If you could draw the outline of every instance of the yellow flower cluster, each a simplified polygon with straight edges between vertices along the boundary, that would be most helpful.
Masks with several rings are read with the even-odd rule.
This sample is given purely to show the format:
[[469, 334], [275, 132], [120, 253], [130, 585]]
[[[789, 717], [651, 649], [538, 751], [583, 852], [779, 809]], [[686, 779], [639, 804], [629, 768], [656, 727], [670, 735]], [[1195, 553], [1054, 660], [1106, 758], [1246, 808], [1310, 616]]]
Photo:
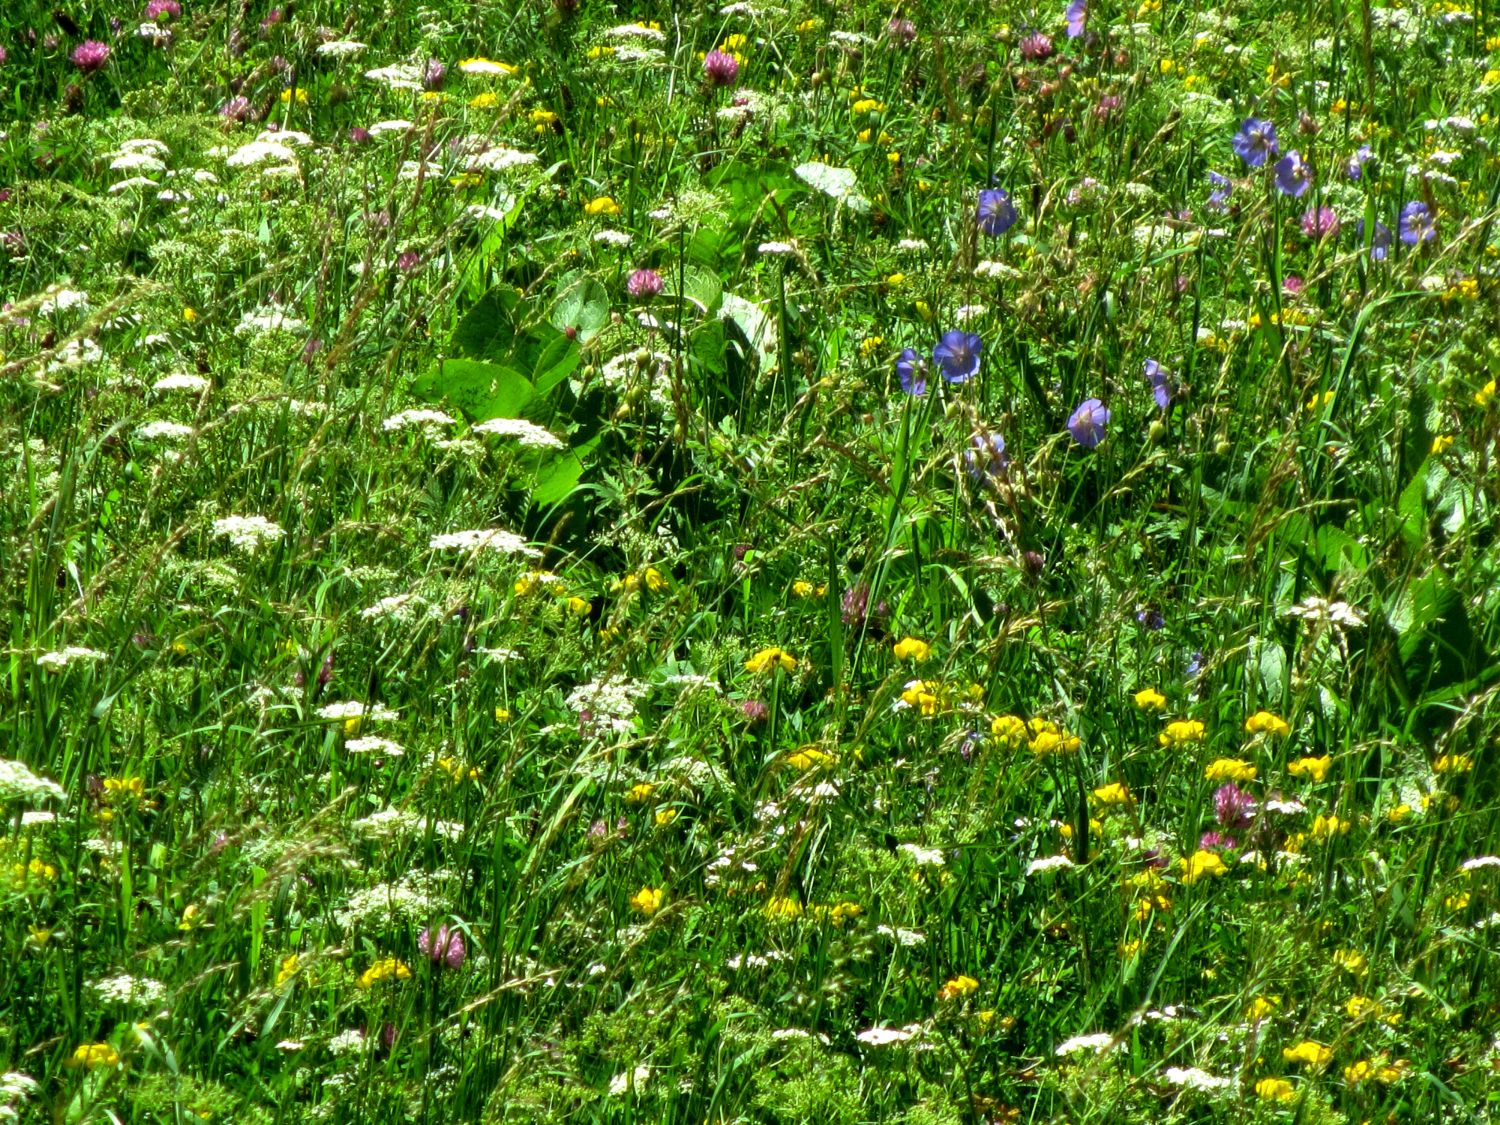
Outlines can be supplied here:
[[1269, 712], [1262, 710], [1249, 717], [1246, 721], [1245, 729], [1248, 734], [1263, 733], [1284, 737], [1290, 733], [1290, 726], [1284, 720]]
[[102, 1043], [80, 1044], [68, 1061], [70, 1065], [92, 1070], [102, 1067], [114, 1067], [120, 1062], [120, 1055], [110, 1044]]
[[801, 771], [805, 771], [815, 766], [834, 763], [835, 757], [811, 745], [805, 745], [787, 757], [787, 764], [793, 768]]
[[376, 961], [356, 979], [356, 986], [365, 991], [379, 983], [389, 980], [408, 980], [412, 975], [410, 968], [398, 958], [383, 958]]
[[940, 681], [915, 679], [906, 683], [900, 697], [901, 702], [908, 707], [919, 710], [922, 716], [931, 717], [951, 709], [963, 701], [976, 705], [983, 697], [983, 689], [976, 683], [961, 684], [945, 683]]
[[644, 886], [628, 901], [635, 910], [648, 917], [652, 916], [659, 911], [665, 900], [665, 889]]
[[1287, 769], [1292, 776], [1301, 777], [1308, 777], [1317, 782], [1323, 781], [1331, 765], [1331, 757], [1325, 755], [1318, 757], [1305, 757], [1297, 759], [1289, 763]]
[[1213, 761], [1205, 769], [1205, 779], [1215, 782], [1232, 781], [1238, 783], [1253, 781], [1257, 775], [1257, 767], [1241, 759], [1224, 758]]
[[1283, 1059], [1288, 1062], [1302, 1064], [1314, 1069], [1323, 1069], [1332, 1061], [1333, 1053], [1331, 1049], [1317, 1041], [1305, 1040], [1291, 1047], [1283, 1049]]
[[773, 646], [761, 649], [746, 662], [745, 668], [753, 674], [761, 674], [779, 668], [788, 673], [795, 671], [797, 664], [796, 659], [782, 648]]
[[979, 982], [974, 978], [964, 975], [959, 975], [947, 981], [938, 992], [938, 999], [942, 1001], [953, 1001], [962, 1000], [974, 994], [979, 989]]
[[1158, 737], [1159, 744], [1164, 747], [1176, 747], [1192, 743], [1198, 743], [1204, 740], [1206, 733], [1205, 724], [1196, 720], [1177, 720], [1168, 723]]
[[623, 208], [610, 196], [601, 196], [592, 199], [586, 203], [583, 208], [585, 215], [592, 216], [612, 216], [620, 214]]
[[1124, 806], [1132, 804], [1134, 799], [1128, 788], [1123, 783], [1114, 782], [1093, 790], [1092, 796], [1096, 803], [1107, 807]]
[[1254, 1087], [1254, 1091], [1257, 1097], [1264, 1101], [1290, 1101], [1295, 1095], [1295, 1088], [1291, 1082], [1282, 1078], [1269, 1077], [1257, 1081]]
[[1188, 886], [1206, 878], [1216, 878], [1227, 874], [1228, 869], [1223, 860], [1217, 852], [1201, 849], [1191, 856], [1183, 858], [1180, 862], [1183, 869], [1182, 882]]
[[456, 757], [446, 756], [437, 759], [435, 763], [438, 770], [451, 777], [453, 781], [460, 782], [467, 780], [477, 782], [481, 776], [480, 767], [469, 765]]
[[931, 646], [918, 638], [907, 636], [893, 645], [893, 655], [899, 660], [909, 660], [915, 663], [925, 662], [931, 656]]
[[1147, 688], [1135, 693], [1133, 699], [1137, 708], [1141, 710], [1164, 710], [1167, 701], [1165, 696], [1155, 688]]

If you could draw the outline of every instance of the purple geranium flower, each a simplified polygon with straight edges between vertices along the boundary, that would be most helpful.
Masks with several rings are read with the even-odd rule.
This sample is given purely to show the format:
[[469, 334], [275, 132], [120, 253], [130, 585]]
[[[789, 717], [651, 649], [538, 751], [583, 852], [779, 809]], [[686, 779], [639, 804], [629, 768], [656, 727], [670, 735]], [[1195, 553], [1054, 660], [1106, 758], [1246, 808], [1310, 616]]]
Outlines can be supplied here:
[[1230, 141], [1235, 152], [1251, 167], [1261, 167], [1271, 157], [1279, 152], [1275, 127], [1272, 122], [1253, 118], [1244, 120], [1240, 129]]
[[979, 229], [988, 236], [997, 237], [1004, 234], [1016, 222], [1018, 214], [1010, 195], [1004, 189], [981, 189], [978, 200], [977, 219]]
[[1292, 150], [1274, 165], [1276, 187], [1285, 194], [1297, 198], [1303, 195], [1311, 185], [1312, 181], [1311, 167], [1296, 150]]
[[1370, 145], [1366, 144], [1361, 146], [1348, 160], [1345, 167], [1347, 176], [1352, 180], [1360, 180], [1363, 174], [1364, 165], [1373, 158], [1373, 152]]
[[1080, 404], [1071, 415], [1067, 423], [1067, 429], [1076, 441], [1086, 448], [1095, 448], [1105, 436], [1105, 428], [1110, 419], [1110, 412], [1098, 398], [1089, 398]]
[[1209, 182], [1214, 186], [1206, 204], [1210, 210], [1219, 211], [1225, 210], [1233, 189], [1233, 185], [1229, 178], [1216, 172], [1210, 171], [1208, 175]]
[[956, 328], [945, 333], [933, 351], [933, 361], [939, 367], [945, 380], [950, 383], [966, 382], [978, 373], [982, 346], [981, 337]]
[[[1370, 258], [1375, 261], [1382, 261], [1387, 258], [1392, 238], [1392, 234], [1389, 228], [1377, 220], [1374, 225], [1374, 232], [1370, 248]], [[1357, 236], [1360, 242], [1364, 242], [1365, 234], [1365, 224], [1362, 218], [1357, 226]]]
[[1069, 38], [1078, 38], [1084, 34], [1087, 20], [1087, 0], [1071, 0], [1066, 11], [1067, 31]]
[[973, 448], [964, 452], [964, 461], [968, 472], [976, 483], [983, 483], [987, 478], [998, 477], [1010, 462], [1002, 434], [991, 432], [973, 434], [971, 441]]
[[912, 348], [905, 348], [898, 356], [895, 367], [902, 388], [907, 394], [917, 397], [924, 396], [927, 388], [927, 369], [925, 361]]
[[1409, 245], [1418, 245], [1436, 237], [1436, 229], [1435, 218], [1430, 208], [1422, 201], [1411, 201], [1404, 206], [1399, 216], [1398, 231], [1401, 241]]
[[1164, 410], [1169, 407], [1172, 395], [1169, 378], [1169, 374], [1157, 361], [1148, 358], [1144, 364], [1144, 374], [1153, 388], [1153, 396], [1159, 408]]

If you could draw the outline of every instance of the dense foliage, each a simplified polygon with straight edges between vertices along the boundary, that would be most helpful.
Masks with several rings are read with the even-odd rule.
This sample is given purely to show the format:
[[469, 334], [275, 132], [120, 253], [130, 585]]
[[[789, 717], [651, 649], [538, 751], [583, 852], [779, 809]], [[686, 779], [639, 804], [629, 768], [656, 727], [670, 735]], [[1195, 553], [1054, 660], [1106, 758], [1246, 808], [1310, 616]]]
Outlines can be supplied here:
[[1491, 1121], [1500, 1095], [1500, 702], [1500, 394], [1500, 17], [1484, 4], [1279, 0], [873, 4], [291, 3], [15, 1], [0, 11], [0, 555], [8, 568], [0, 735], [0, 1121], [998, 1123]]

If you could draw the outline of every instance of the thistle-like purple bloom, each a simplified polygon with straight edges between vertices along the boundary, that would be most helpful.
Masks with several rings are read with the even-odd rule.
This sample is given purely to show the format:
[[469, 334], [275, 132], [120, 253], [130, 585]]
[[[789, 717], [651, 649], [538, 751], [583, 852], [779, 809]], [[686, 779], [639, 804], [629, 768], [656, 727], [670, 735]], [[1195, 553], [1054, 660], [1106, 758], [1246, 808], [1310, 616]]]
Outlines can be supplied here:
[[1087, 0], [1071, 0], [1066, 11], [1067, 31], [1069, 38], [1078, 38], [1084, 34], [1087, 21]]
[[626, 289], [629, 296], [636, 299], [650, 299], [656, 297], [664, 290], [664, 280], [657, 271], [647, 268], [638, 268], [627, 278]]
[[1272, 122], [1253, 118], [1245, 120], [1231, 141], [1234, 151], [1251, 167], [1261, 167], [1279, 151], [1275, 127]]
[[1018, 213], [1008, 192], [1001, 188], [980, 190], [976, 215], [978, 226], [981, 232], [990, 237], [998, 237], [1011, 228], [1017, 220]]
[[739, 71], [739, 62], [733, 55], [716, 48], [706, 54], [703, 63], [703, 71], [710, 84], [717, 86], [726, 86], [734, 83]]
[[[1373, 261], [1383, 261], [1387, 258], [1392, 239], [1392, 233], [1388, 227], [1377, 220], [1374, 226], [1374, 231], [1370, 247], [1370, 256]], [[1357, 227], [1357, 237], [1361, 243], [1365, 238], [1365, 224], [1362, 218]]]
[[462, 967], [466, 958], [466, 949], [462, 934], [459, 929], [443, 924], [434, 930], [430, 927], [423, 930], [419, 936], [418, 947], [421, 954], [429, 960], [436, 969], [446, 968], [456, 970]]
[[909, 396], [920, 397], [925, 395], [927, 387], [927, 365], [914, 349], [906, 348], [898, 356], [895, 367], [902, 388]]
[[1077, 407], [1068, 420], [1066, 427], [1074, 439], [1085, 448], [1095, 448], [1105, 436], [1105, 428], [1110, 419], [1110, 412], [1098, 398], [1088, 398]]
[[71, 62], [83, 72], [90, 73], [101, 69], [107, 61], [111, 50], [108, 44], [93, 40], [87, 40], [74, 49], [70, 57]]
[[1292, 150], [1274, 165], [1275, 181], [1277, 188], [1282, 192], [1294, 198], [1300, 198], [1312, 184], [1312, 167], [1305, 161], [1297, 150]]
[[1227, 783], [1214, 793], [1215, 818], [1218, 824], [1226, 828], [1237, 829], [1248, 828], [1253, 822], [1259, 806], [1253, 796], [1240, 789], [1233, 783]]
[[979, 371], [982, 342], [980, 336], [958, 329], [951, 329], [945, 333], [933, 350], [933, 360], [941, 372], [944, 379], [950, 383], [963, 383], [974, 377]]
[[1418, 245], [1437, 237], [1435, 218], [1427, 204], [1420, 201], [1411, 201], [1404, 206], [1400, 214], [1398, 226], [1399, 239], [1408, 245]]
[[1232, 181], [1227, 177], [1216, 172], [1210, 171], [1207, 176], [1213, 188], [1205, 205], [1211, 210], [1216, 211], [1225, 211], [1233, 189]]
[[1341, 225], [1338, 215], [1331, 206], [1310, 207], [1301, 217], [1301, 229], [1307, 237], [1317, 239], [1328, 237], [1335, 237], [1338, 233]]
[[1172, 394], [1169, 374], [1157, 361], [1148, 358], [1144, 364], [1144, 373], [1152, 387], [1154, 399], [1161, 410], [1165, 410], [1170, 406]]

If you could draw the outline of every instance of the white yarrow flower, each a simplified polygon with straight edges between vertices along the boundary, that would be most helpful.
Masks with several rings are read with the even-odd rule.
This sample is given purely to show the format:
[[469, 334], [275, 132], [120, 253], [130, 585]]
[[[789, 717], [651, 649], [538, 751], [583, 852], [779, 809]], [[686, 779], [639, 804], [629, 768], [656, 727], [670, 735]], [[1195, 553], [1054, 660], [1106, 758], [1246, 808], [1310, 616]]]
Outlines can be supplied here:
[[645, 1066], [637, 1066], [632, 1071], [622, 1072], [613, 1077], [610, 1084], [609, 1091], [612, 1096], [622, 1096], [632, 1089], [638, 1092], [644, 1089], [650, 1077], [650, 1069]]
[[354, 719], [373, 721], [393, 721], [399, 718], [399, 713], [380, 704], [368, 704], [358, 701], [341, 701], [326, 704], [318, 709], [318, 717], [326, 721], [346, 721]]
[[265, 545], [277, 543], [286, 534], [281, 527], [261, 516], [251, 516], [230, 516], [215, 520], [212, 526], [212, 535], [216, 538], [228, 538], [233, 549], [254, 553]]
[[877, 1047], [906, 1042], [912, 1038], [919, 1029], [916, 1024], [903, 1028], [874, 1027], [858, 1033], [855, 1037], [858, 1041], [867, 1045]]
[[367, 45], [358, 41], [346, 40], [335, 40], [320, 45], [316, 50], [316, 54], [326, 57], [342, 58], [351, 57], [365, 50]]
[[455, 551], [465, 553], [475, 553], [481, 550], [486, 550], [528, 558], [541, 558], [541, 551], [531, 546], [520, 536], [513, 532], [500, 529], [479, 529], [445, 533], [432, 536], [429, 542], [429, 549], [440, 551]]
[[389, 739], [376, 736], [365, 736], [347, 740], [344, 744], [345, 751], [350, 753], [367, 754], [373, 754], [390, 757], [399, 757], [404, 755], [405, 751], [401, 745]]
[[1087, 1051], [1097, 1054], [1117, 1045], [1117, 1037], [1109, 1033], [1097, 1033], [1088, 1035], [1077, 1036], [1066, 1040], [1058, 1046], [1055, 1053], [1060, 1058]]
[[402, 411], [385, 419], [382, 424], [382, 429], [388, 432], [420, 427], [425, 428], [431, 426], [446, 426], [454, 424], [455, 419], [441, 410], [416, 408]]
[[945, 863], [945, 857], [941, 849], [929, 848], [912, 843], [904, 843], [899, 846], [898, 850], [909, 857], [917, 867], [942, 867]]
[[106, 659], [105, 653], [82, 646], [68, 646], [64, 649], [39, 655], [36, 659], [37, 666], [48, 670], [61, 669], [78, 662], [98, 662]]
[[1169, 1084], [1197, 1090], [1211, 1090], [1228, 1088], [1234, 1086], [1234, 1079], [1216, 1076], [1197, 1068], [1168, 1067], [1162, 1074]]
[[186, 439], [194, 433], [193, 426], [162, 420], [156, 420], [144, 424], [136, 429], [135, 436], [143, 440], [152, 441], [174, 441]]
[[565, 443], [544, 428], [523, 419], [493, 418], [480, 423], [473, 427], [473, 433], [516, 439], [520, 445], [541, 448], [565, 449]]
[[164, 393], [180, 391], [198, 393], [208, 390], [211, 385], [210, 380], [200, 375], [189, 373], [175, 373], [164, 377], [156, 381], [150, 389], [156, 393]]
[[0, 758], [0, 801], [18, 801], [24, 804], [34, 804], [49, 800], [63, 801], [66, 796], [65, 791], [55, 782], [38, 775], [22, 762]]
[[1064, 854], [1033, 859], [1029, 864], [1026, 872], [1027, 876], [1046, 872], [1054, 870], [1070, 868], [1074, 866], [1073, 861]]

